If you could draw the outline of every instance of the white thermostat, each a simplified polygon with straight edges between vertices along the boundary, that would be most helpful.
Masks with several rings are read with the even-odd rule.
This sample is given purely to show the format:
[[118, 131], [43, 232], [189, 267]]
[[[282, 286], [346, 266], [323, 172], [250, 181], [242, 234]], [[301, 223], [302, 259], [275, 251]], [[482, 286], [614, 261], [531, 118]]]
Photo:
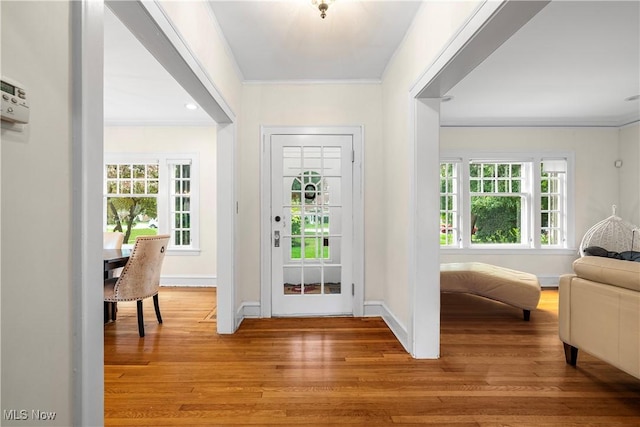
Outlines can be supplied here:
[[23, 85], [13, 80], [2, 77], [1, 80], [1, 104], [0, 119], [9, 122], [21, 124], [26, 124], [29, 120], [29, 106], [27, 92]]

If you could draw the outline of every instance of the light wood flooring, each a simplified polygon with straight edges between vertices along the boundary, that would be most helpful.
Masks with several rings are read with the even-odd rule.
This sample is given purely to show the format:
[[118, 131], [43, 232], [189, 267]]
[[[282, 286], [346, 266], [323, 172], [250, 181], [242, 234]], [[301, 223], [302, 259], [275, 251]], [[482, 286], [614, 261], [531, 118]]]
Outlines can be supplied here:
[[134, 303], [119, 303], [118, 321], [105, 325], [105, 425], [158, 426], [173, 425], [194, 426], [237, 425], [342, 426], [409, 425], [464, 426], [640, 426], [640, 381], [584, 353], [579, 354], [577, 369], [565, 364], [562, 346], [557, 335], [557, 291], [545, 290], [538, 310], [532, 312], [530, 323], [522, 320], [522, 311], [499, 303], [467, 295], [443, 294], [440, 360], [412, 360], [380, 318], [247, 319], [235, 335], [218, 336], [210, 313], [215, 304], [215, 289], [163, 288], [159, 296], [164, 325], [157, 325], [151, 299], [145, 301], [145, 339], [138, 338]]

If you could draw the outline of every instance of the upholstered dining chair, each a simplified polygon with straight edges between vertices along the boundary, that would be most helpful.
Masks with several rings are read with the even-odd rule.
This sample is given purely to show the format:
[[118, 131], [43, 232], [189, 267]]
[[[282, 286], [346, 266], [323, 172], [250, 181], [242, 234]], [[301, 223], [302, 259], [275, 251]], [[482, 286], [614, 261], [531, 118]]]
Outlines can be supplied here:
[[103, 232], [103, 249], [121, 249], [122, 247], [124, 237], [124, 233], [118, 232]]
[[[129, 259], [119, 277], [105, 280], [104, 287], [104, 303], [115, 303], [125, 301], [137, 301], [138, 330], [140, 337], [144, 337], [143, 300], [152, 296], [158, 322], [162, 325], [162, 318], [160, 313], [158, 297], [159, 284], [161, 269], [170, 236], [165, 234], [155, 236], [137, 236]], [[115, 310], [112, 310], [112, 320], [115, 320]]]

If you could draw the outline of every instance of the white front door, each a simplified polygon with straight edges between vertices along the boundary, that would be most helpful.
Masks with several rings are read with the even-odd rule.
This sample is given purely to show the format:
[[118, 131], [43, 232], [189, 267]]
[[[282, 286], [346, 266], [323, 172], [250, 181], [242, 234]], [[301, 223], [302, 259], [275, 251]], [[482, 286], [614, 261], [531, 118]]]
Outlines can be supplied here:
[[349, 315], [353, 313], [352, 272], [353, 217], [352, 212], [352, 161], [353, 135], [271, 135], [271, 272], [272, 316], [315, 315]]

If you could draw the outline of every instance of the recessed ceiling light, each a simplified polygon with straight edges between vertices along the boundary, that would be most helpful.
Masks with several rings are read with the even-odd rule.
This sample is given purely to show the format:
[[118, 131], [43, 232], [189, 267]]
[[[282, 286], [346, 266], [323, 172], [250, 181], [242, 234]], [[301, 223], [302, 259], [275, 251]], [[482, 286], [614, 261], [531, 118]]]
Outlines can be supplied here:
[[640, 95], [634, 95], [632, 96], [631, 96], [627, 98], [625, 98], [625, 101], [635, 101], [639, 99], [640, 99]]
[[441, 102], [448, 102], [454, 99], [454, 97], [450, 95], [446, 95], [446, 96], [441, 97]]
[[198, 106], [196, 104], [192, 103], [187, 103], [186, 105], [185, 103], [185, 108], [186, 108], [190, 110], [194, 110], [198, 109]]

